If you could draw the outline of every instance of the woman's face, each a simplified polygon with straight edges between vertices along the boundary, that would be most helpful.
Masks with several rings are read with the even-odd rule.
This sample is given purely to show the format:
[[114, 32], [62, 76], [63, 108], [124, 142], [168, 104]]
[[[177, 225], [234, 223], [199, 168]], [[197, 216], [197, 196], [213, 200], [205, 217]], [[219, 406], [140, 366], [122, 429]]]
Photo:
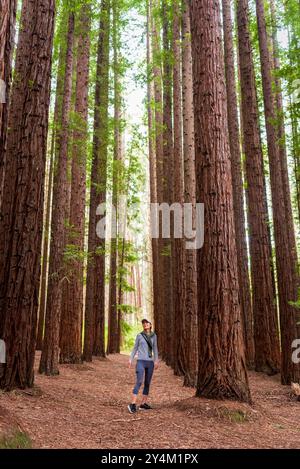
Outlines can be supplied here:
[[149, 332], [151, 329], [151, 323], [145, 322], [143, 324], [143, 328], [145, 332]]

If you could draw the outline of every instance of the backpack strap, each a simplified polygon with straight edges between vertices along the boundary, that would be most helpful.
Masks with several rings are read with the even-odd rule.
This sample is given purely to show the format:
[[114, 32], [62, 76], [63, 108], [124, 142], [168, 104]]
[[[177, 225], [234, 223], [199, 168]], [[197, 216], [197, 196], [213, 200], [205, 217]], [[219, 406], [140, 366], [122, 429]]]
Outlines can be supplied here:
[[141, 332], [141, 334], [146, 341], [148, 346], [148, 352], [149, 358], [152, 358], [153, 346], [151, 339], [152, 338], [150, 338], [143, 332]]

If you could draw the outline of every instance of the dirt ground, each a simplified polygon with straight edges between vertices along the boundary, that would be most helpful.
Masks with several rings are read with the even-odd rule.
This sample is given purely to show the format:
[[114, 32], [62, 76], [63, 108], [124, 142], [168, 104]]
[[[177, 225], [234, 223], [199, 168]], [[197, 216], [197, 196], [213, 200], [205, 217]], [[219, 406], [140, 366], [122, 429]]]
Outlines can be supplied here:
[[36, 374], [36, 387], [32, 390], [0, 393], [0, 407], [15, 419], [30, 436], [35, 448], [208, 448], [300, 448], [300, 404], [291, 393], [289, 388], [281, 386], [278, 377], [269, 377], [256, 373], [250, 373], [250, 379], [253, 402], [252, 406], [236, 403], [211, 401], [206, 399], [194, 398], [194, 389], [183, 388], [181, 379], [174, 376], [172, 370], [162, 363], [153, 377], [151, 403], [155, 409], [151, 411], [141, 411], [131, 416], [126, 409], [134, 383], [135, 371], [127, 369], [128, 357], [124, 355], [116, 355], [104, 360], [96, 359], [92, 363], [79, 366], [62, 365], [59, 377], [47, 377]]

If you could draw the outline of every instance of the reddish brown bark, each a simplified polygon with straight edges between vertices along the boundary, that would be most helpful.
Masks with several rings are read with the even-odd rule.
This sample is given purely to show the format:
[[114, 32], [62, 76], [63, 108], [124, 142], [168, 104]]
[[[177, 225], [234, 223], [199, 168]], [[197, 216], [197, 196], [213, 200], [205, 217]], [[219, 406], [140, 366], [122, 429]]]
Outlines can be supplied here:
[[[65, 212], [64, 252], [64, 279], [62, 283], [60, 323], [60, 339], [59, 346], [61, 352], [68, 347], [70, 320], [69, 313], [69, 301], [70, 303], [68, 283], [73, 274], [72, 269], [72, 261], [69, 257], [72, 241], [72, 237], [76, 236], [70, 224], [71, 202], [72, 174], [72, 159], [74, 131], [72, 136], [71, 126], [70, 129], [68, 146], [67, 169], [67, 182], [66, 197], [64, 206]], [[78, 126], [78, 122], [75, 121], [75, 98], [77, 60], [75, 60], [77, 51], [78, 39], [76, 32], [74, 30], [73, 51], [72, 80], [71, 104], [69, 113], [73, 126]], [[60, 361], [62, 363], [64, 359], [60, 353]]]
[[117, 0], [113, 1], [113, 40], [114, 62], [114, 155], [113, 164], [112, 187], [112, 203], [116, 214], [116, 218], [112, 220], [112, 231], [115, 231], [115, 238], [111, 239], [110, 248], [110, 270], [109, 293], [108, 322], [108, 333], [107, 354], [112, 354], [119, 353], [120, 349], [119, 318], [117, 291], [117, 280], [118, 230], [118, 217], [117, 208], [118, 204], [119, 176], [119, 163], [121, 156], [122, 141], [121, 126], [121, 98], [119, 60], [119, 9], [117, 4]]
[[[153, 63], [152, 40], [153, 42], [152, 19], [152, 4], [151, 0], [148, 0], [147, 5], [147, 63], [148, 69], [147, 92], [148, 130], [149, 172], [150, 170], [150, 202], [154, 204], [157, 203], [157, 167], [155, 137], [155, 100], [154, 81], [152, 76], [154, 71]], [[152, 246], [152, 287], [153, 309], [155, 328], [159, 323], [159, 281], [158, 274], [159, 270], [158, 261], [158, 240], [152, 236], [151, 242]]]
[[222, 50], [219, 3], [208, 0], [191, 0], [191, 22], [194, 88], [197, 198], [205, 207], [204, 246], [198, 252], [198, 276], [199, 350], [199, 370], [197, 388], [197, 396], [220, 399], [230, 399], [250, 402], [250, 397], [244, 349], [241, 315], [238, 293], [238, 275], [234, 220], [232, 187], [226, 99], [224, 60]]
[[265, 185], [263, 169], [263, 155], [260, 137], [259, 120], [252, 52], [249, 29], [248, 0], [237, 0], [237, 16], [239, 47], [239, 57], [241, 88], [242, 112], [244, 146], [246, 159], [246, 171], [248, 214], [253, 302], [255, 351], [255, 367], [257, 371], [261, 371], [271, 374], [278, 372], [279, 362], [279, 347], [277, 317], [271, 263], [271, 250], [268, 226], [268, 218], [265, 197]]
[[[298, 223], [300, 220], [300, 157], [299, 152], [300, 144], [299, 125], [299, 120], [297, 114], [297, 104], [293, 98], [294, 97], [290, 94], [288, 99], [289, 103], [289, 112], [291, 124], [292, 135], [292, 145], [293, 169], [296, 193], [296, 198], [298, 213]], [[297, 39], [295, 33], [295, 29], [292, 25], [288, 25], [287, 29], [288, 41], [288, 50], [293, 49], [293, 45], [297, 44]], [[289, 65], [292, 69], [294, 65], [293, 63], [294, 59], [292, 53], [289, 58]], [[287, 5], [285, 2], [284, 6], [285, 10], [285, 15], [288, 15], [287, 9]]]
[[36, 346], [36, 350], [42, 350], [43, 343], [44, 327], [46, 303], [48, 264], [48, 258], [50, 239], [49, 235], [51, 219], [51, 211], [52, 189], [53, 183], [54, 163], [55, 131], [53, 127], [51, 145], [49, 169], [48, 179], [46, 187], [46, 193], [47, 195], [45, 209], [44, 234], [42, 253], [42, 257], [41, 280], [39, 300], [38, 321], [37, 335]]
[[104, 334], [105, 310], [105, 241], [96, 237], [96, 226], [97, 222], [96, 213], [98, 205], [106, 202], [106, 187], [108, 131], [108, 113], [109, 47], [111, 2], [108, 0], [103, 2], [101, 11], [98, 42], [97, 61], [97, 76], [95, 94], [94, 117], [93, 152], [92, 172], [91, 177], [90, 208], [88, 243], [89, 261], [88, 259], [85, 316], [84, 355], [85, 361], [91, 361], [93, 353], [105, 357]]
[[45, 321], [45, 328], [44, 341], [39, 370], [40, 373], [44, 373], [48, 375], [53, 375], [58, 374], [60, 328], [62, 285], [64, 278], [64, 265], [65, 229], [66, 212], [65, 207], [68, 189], [67, 180], [68, 151], [69, 133], [69, 115], [71, 107], [72, 81], [73, 57], [74, 25], [74, 12], [69, 12], [65, 71], [64, 91], [62, 107], [62, 126], [59, 138], [59, 149], [57, 167], [54, 175], [51, 232], [51, 241], [49, 263], [49, 275]]
[[[164, 200], [163, 190], [164, 186], [163, 165], [163, 117], [162, 110], [163, 106], [162, 97], [162, 80], [161, 59], [160, 36], [157, 24], [156, 17], [158, 13], [157, 0], [151, 2], [152, 10], [151, 20], [152, 26], [152, 42], [153, 64], [154, 89], [155, 111], [155, 137], [156, 171], [156, 181], [157, 203], [161, 204]], [[165, 357], [165, 347], [166, 343], [165, 336], [165, 326], [163, 318], [165, 317], [165, 301], [164, 276], [163, 253], [163, 240], [160, 235], [157, 241], [158, 249], [158, 258], [157, 260], [158, 266], [156, 275], [158, 280], [158, 296], [157, 300], [159, 305], [155, 317], [155, 327], [158, 334], [158, 346], [161, 356]]]
[[[0, 5], [0, 81], [1, 79], [0, 100], [0, 205], [2, 199], [4, 160], [5, 156], [6, 140], [7, 122], [8, 116], [9, 96], [11, 81], [12, 63], [12, 59], [14, 44], [16, 13], [17, 0], [1, 0]], [[3, 103], [2, 100], [3, 96], [5, 98]], [[5, 85], [5, 90], [1, 89]], [[1, 209], [0, 211], [0, 217], [1, 215]]]
[[[183, 133], [184, 171], [184, 201], [194, 207], [194, 221], [193, 225], [195, 228], [196, 181], [195, 166], [194, 114], [193, 93], [193, 76], [191, 42], [190, 15], [188, 1], [186, 0], [183, 6], [182, 37], [182, 69]], [[192, 249], [185, 249], [185, 271], [186, 279], [184, 313], [184, 323], [183, 328], [185, 348], [184, 361], [184, 386], [196, 386], [198, 363], [198, 341], [197, 298], [197, 261], [196, 250]]]
[[279, 153], [278, 132], [276, 124], [276, 108], [275, 95], [273, 91], [272, 66], [272, 61], [269, 50], [264, 5], [263, 0], [256, 0], [256, 6], [263, 90], [270, 173], [275, 243], [278, 288], [281, 331], [281, 378], [283, 384], [300, 381], [300, 366], [293, 363], [291, 351], [292, 343], [297, 337], [297, 328], [296, 324], [297, 310], [290, 303], [298, 300], [299, 279], [297, 277], [297, 256], [291, 205], [286, 157]]
[[[180, 17], [180, 4], [179, 0], [173, 1], [173, 36], [172, 40], [173, 60], [173, 105], [174, 139], [173, 153], [174, 169], [174, 195], [173, 202], [180, 205], [183, 211], [184, 197], [184, 178], [182, 142], [182, 93], [181, 70], [181, 49], [180, 42], [181, 38]], [[185, 296], [185, 256], [184, 241], [182, 237], [173, 241], [173, 266], [174, 312], [174, 328], [175, 332], [174, 343], [174, 359], [173, 366], [175, 375], [183, 375], [185, 368], [184, 320]]]
[[[281, 78], [276, 74], [275, 80], [276, 86], [276, 98], [278, 126], [278, 138], [280, 155], [280, 159], [283, 178], [283, 186], [285, 201], [285, 209], [287, 212], [287, 216], [289, 225], [288, 230], [288, 234], [290, 238], [290, 252], [293, 258], [294, 263], [297, 258], [297, 251], [295, 243], [295, 227], [293, 223], [293, 216], [291, 204], [291, 196], [287, 163], [287, 154], [285, 128], [285, 122], [283, 100]], [[293, 150], [294, 170], [296, 190], [296, 197], [298, 212], [298, 221], [300, 221], [300, 156], [296, 149], [299, 148], [299, 138], [297, 126], [297, 117], [295, 121], [294, 110], [294, 106], [290, 102], [291, 121], [293, 145]], [[277, 29], [276, 8], [273, 0], [270, 3], [271, 8], [272, 30], [274, 68], [277, 73], [280, 71], [279, 46], [278, 44]], [[300, 312], [296, 310], [297, 326], [297, 337], [300, 338]], [[297, 277], [296, 281], [299, 286], [299, 268], [296, 272]]]
[[77, 258], [69, 262], [68, 269], [67, 295], [68, 299], [65, 322], [67, 326], [65, 334], [61, 335], [61, 347], [60, 362], [65, 363], [80, 363], [82, 352], [81, 342], [82, 334], [83, 302], [83, 277], [84, 269], [83, 260], [85, 225], [86, 170], [87, 138], [88, 96], [89, 72], [90, 37], [91, 15], [91, 5], [87, 2], [82, 6], [79, 17], [79, 33], [77, 55], [75, 102], [75, 113], [77, 125], [73, 135], [72, 169], [70, 215], [70, 226], [71, 234], [69, 234], [68, 244], [75, 252]]
[[0, 226], [1, 250], [0, 276], [1, 280], [0, 290], [1, 302], [1, 335], [6, 343], [7, 353], [5, 370], [0, 382], [1, 387], [9, 390], [15, 387], [25, 388], [33, 385], [34, 373], [34, 364], [40, 272], [43, 214], [43, 197], [48, 125], [48, 115], [50, 96], [50, 82], [52, 47], [54, 24], [54, 0], [37, 0], [33, 1], [23, 0], [20, 29], [15, 68], [17, 80], [13, 83], [8, 124], [10, 130], [8, 134], [3, 199], [3, 209], [4, 219]]
[[276, 93], [275, 94], [276, 105], [277, 135], [277, 143], [279, 147], [279, 152], [282, 175], [284, 196], [285, 209], [287, 213], [287, 218], [290, 225], [288, 229], [288, 233], [290, 237], [291, 247], [294, 258], [297, 257], [295, 238], [295, 231], [293, 221], [293, 217], [291, 199], [291, 194], [289, 181], [286, 144], [285, 123], [282, 89], [281, 80], [279, 76], [280, 68], [279, 49], [277, 33], [277, 24], [275, 2], [271, 0], [270, 4], [272, 24], [272, 35], [273, 57], [271, 68], [274, 68], [275, 74], [274, 80]]
[[[162, 0], [163, 47], [163, 202], [171, 205], [173, 200], [174, 163], [173, 160], [173, 139], [172, 116], [172, 79], [171, 60], [172, 56], [170, 42], [170, 7], [167, 0]], [[163, 239], [163, 253], [162, 257], [163, 271], [164, 305], [164, 314], [163, 318], [164, 326], [165, 354], [166, 363], [172, 367], [174, 364], [174, 336], [173, 332], [175, 323], [174, 318], [173, 277], [173, 254], [174, 244], [171, 232], [171, 239]]]
[[[65, 45], [64, 43], [60, 45], [55, 95], [55, 100], [52, 135], [50, 165], [48, 183], [48, 187], [46, 187], [47, 198], [45, 210], [46, 210], [44, 225], [44, 238], [42, 258], [41, 282], [39, 304], [39, 313], [37, 337], [37, 350], [42, 350], [45, 318], [47, 294], [49, 258], [50, 234], [51, 226], [52, 204], [53, 181], [55, 162], [57, 158], [59, 145], [59, 136], [61, 127], [62, 102], [64, 83], [63, 84], [64, 77], [63, 70], [65, 59]], [[65, 11], [61, 21], [64, 25]]]
[[233, 186], [233, 196], [236, 239], [238, 259], [238, 270], [240, 295], [243, 323], [244, 338], [246, 349], [246, 358], [248, 368], [252, 369], [254, 366], [254, 346], [253, 323], [253, 314], [251, 301], [249, 271], [248, 264], [248, 255], [246, 237], [246, 226], [244, 210], [244, 201], [243, 180], [241, 160], [240, 137], [239, 129], [237, 97], [235, 75], [235, 66], [233, 36], [232, 31], [233, 27], [231, 15], [231, 0], [222, 0], [224, 40], [226, 85], [227, 95], [228, 123], [231, 157], [232, 178]]

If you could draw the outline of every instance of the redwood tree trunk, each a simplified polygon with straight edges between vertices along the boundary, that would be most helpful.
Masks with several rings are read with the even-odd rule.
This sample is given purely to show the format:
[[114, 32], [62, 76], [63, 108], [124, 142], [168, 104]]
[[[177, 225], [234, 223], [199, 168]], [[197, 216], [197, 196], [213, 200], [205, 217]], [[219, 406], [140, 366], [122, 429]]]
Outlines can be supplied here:
[[[180, 0], [173, 1], [173, 36], [172, 40], [173, 58], [173, 105], [174, 139], [173, 156], [174, 166], [174, 195], [173, 202], [179, 204], [183, 210], [184, 204], [184, 177], [183, 162], [182, 139], [182, 93], [181, 70], [181, 52], [180, 41], [181, 37], [180, 18]], [[174, 251], [173, 254], [173, 268], [174, 310], [174, 329], [175, 333], [174, 340], [174, 361], [173, 365], [175, 375], [184, 375], [185, 352], [184, 341], [184, 320], [183, 320], [185, 304], [185, 255], [184, 242], [183, 238], [175, 238], [173, 242]]]
[[[153, 68], [155, 111], [155, 137], [156, 171], [156, 185], [157, 203], [161, 204], [164, 200], [163, 189], [164, 185], [163, 164], [163, 150], [164, 146], [163, 139], [163, 115], [162, 110], [163, 106], [162, 95], [162, 82], [161, 59], [160, 36], [156, 18], [158, 11], [157, 5], [159, 1], [155, 0], [155, 3], [151, 1], [152, 11], [152, 15], [151, 19], [152, 27], [152, 42], [153, 64]], [[158, 284], [158, 296], [157, 300], [159, 305], [155, 319], [155, 327], [158, 334], [158, 346], [161, 356], [165, 358], [165, 345], [166, 347], [164, 318], [165, 316], [165, 296], [166, 294], [164, 286], [163, 243], [161, 234], [157, 240], [158, 250], [157, 260], [158, 266], [157, 272]]]
[[[163, 203], [172, 204], [173, 198], [173, 172], [174, 168], [173, 155], [173, 140], [172, 117], [172, 80], [170, 36], [170, 6], [167, 0], [162, 0], [163, 45]], [[171, 232], [171, 239], [163, 239], [163, 253], [162, 257], [163, 269], [164, 305], [164, 315], [163, 319], [164, 323], [165, 339], [166, 343], [165, 348], [165, 357], [167, 365], [174, 366], [174, 336], [173, 332], [175, 323], [174, 318], [173, 283], [172, 255], [173, 241]]]
[[61, 363], [81, 363], [82, 350], [81, 345], [83, 309], [83, 279], [84, 269], [83, 260], [85, 225], [86, 172], [87, 134], [88, 100], [89, 68], [90, 40], [91, 12], [91, 5], [87, 2], [81, 8], [79, 20], [79, 34], [77, 54], [77, 71], [75, 97], [75, 111], [77, 126], [73, 136], [72, 172], [71, 187], [70, 220], [71, 235], [70, 233], [68, 243], [78, 257], [69, 263], [69, 278], [66, 286], [68, 291], [68, 303], [65, 313], [66, 317], [65, 323], [67, 327], [61, 335], [61, 348], [60, 359]]
[[52, 192], [53, 180], [55, 152], [54, 153], [55, 145], [55, 129], [53, 125], [50, 159], [50, 163], [48, 179], [48, 184], [46, 187], [47, 195], [45, 209], [45, 217], [44, 236], [42, 252], [41, 282], [39, 299], [38, 322], [36, 346], [36, 350], [42, 350], [43, 342], [44, 326], [45, 318], [46, 300], [47, 290], [48, 256], [50, 240], [49, 233], [50, 229], [51, 217], [51, 210]]
[[248, 0], [237, 0], [237, 16], [239, 48], [239, 57], [241, 88], [242, 114], [244, 145], [246, 160], [245, 164], [246, 168], [248, 215], [253, 301], [254, 327], [255, 357], [255, 370], [272, 374], [277, 373], [279, 368], [279, 343], [276, 304], [273, 284], [271, 251], [268, 223], [267, 205], [265, 199], [265, 187], [263, 163], [263, 155], [260, 136], [258, 107], [255, 84], [255, 78], [249, 29]]
[[111, 0], [105, 0], [102, 5], [99, 30], [97, 60], [97, 75], [95, 92], [94, 115], [93, 154], [91, 181], [88, 245], [89, 256], [87, 270], [87, 280], [85, 314], [84, 352], [83, 356], [85, 361], [92, 361], [93, 353], [105, 357], [104, 335], [105, 313], [105, 239], [98, 239], [96, 233], [96, 226], [97, 222], [96, 213], [98, 205], [106, 201], [107, 148], [108, 144], [108, 102], [109, 80], [109, 45]]
[[[72, 168], [73, 140], [75, 135], [70, 126], [69, 133], [68, 151], [67, 162], [67, 195], [64, 206], [65, 214], [64, 246], [63, 250], [66, 255], [64, 259], [64, 278], [62, 285], [60, 315], [60, 339], [59, 344], [60, 352], [60, 362], [63, 362], [64, 358], [61, 354], [62, 351], [68, 349], [68, 332], [70, 325], [70, 319], [68, 310], [70, 301], [68, 284], [73, 274], [72, 269], [72, 259], [70, 259], [67, 253], [70, 253], [72, 241], [72, 237], [76, 235], [70, 224], [71, 202]], [[71, 103], [69, 114], [71, 119], [75, 114], [75, 105], [76, 91], [75, 93], [77, 60], [75, 60], [77, 52], [78, 41], [77, 32], [74, 31], [73, 46], [72, 84]], [[78, 123], [74, 117], [72, 125], [77, 127]], [[76, 16], [75, 21], [76, 23], [77, 21], [78, 16]]]
[[[191, 43], [190, 15], [188, 0], [185, 0], [183, 8], [182, 35], [182, 84], [183, 106], [183, 141], [184, 163], [184, 202], [193, 205], [193, 224], [195, 228], [196, 181], [195, 164], [194, 112], [193, 93], [193, 73]], [[186, 277], [184, 315], [184, 342], [185, 346], [184, 361], [184, 386], [196, 386], [198, 365], [198, 341], [197, 298], [197, 258], [195, 249], [186, 249], [185, 254], [185, 272]]]
[[191, 19], [194, 89], [195, 123], [197, 200], [205, 204], [204, 246], [198, 252], [198, 302], [199, 324], [199, 370], [197, 388], [197, 396], [219, 399], [230, 399], [249, 402], [250, 398], [244, 349], [241, 315], [238, 293], [238, 276], [234, 221], [232, 187], [225, 84], [225, 74], [222, 50], [219, 3], [211, 0], [191, 0]]
[[[39, 312], [37, 336], [37, 342], [36, 346], [37, 350], [42, 350], [44, 330], [47, 295], [48, 279], [49, 257], [50, 235], [51, 226], [52, 204], [53, 185], [54, 169], [57, 158], [59, 145], [59, 135], [61, 127], [62, 95], [63, 97], [64, 77], [62, 71], [65, 60], [65, 55], [64, 44], [60, 44], [56, 85], [55, 94], [55, 101], [53, 121], [53, 126], [51, 148], [51, 156], [47, 194], [46, 210], [44, 232], [44, 241], [42, 255], [42, 259], [41, 282], [39, 302]], [[60, 21], [63, 23], [65, 18], [65, 13]]]
[[113, 39], [114, 61], [114, 156], [113, 165], [112, 188], [112, 203], [116, 214], [116, 218], [112, 220], [112, 230], [115, 230], [115, 237], [111, 239], [110, 266], [109, 298], [108, 319], [108, 335], [107, 354], [112, 354], [119, 353], [119, 321], [117, 293], [117, 272], [118, 238], [118, 227], [114, 225], [118, 223], [118, 216], [117, 212], [118, 200], [119, 176], [119, 161], [121, 154], [121, 149], [122, 145], [121, 138], [121, 98], [119, 60], [119, 33], [118, 35], [119, 8], [117, 4], [117, 0], [113, 0]]
[[33, 385], [34, 374], [33, 370], [35, 350], [40, 271], [43, 213], [43, 196], [47, 142], [51, 63], [54, 22], [54, 0], [37, 0], [33, 1], [23, 0], [21, 23], [15, 68], [17, 79], [13, 84], [8, 125], [11, 130], [8, 134], [3, 199], [4, 222], [0, 227], [1, 247], [1, 285], [1, 335], [6, 343], [7, 352], [5, 369], [0, 381], [0, 387], [9, 390], [15, 387], [25, 388]]
[[297, 276], [297, 256], [291, 205], [286, 159], [280, 152], [276, 123], [276, 111], [275, 96], [273, 88], [271, 57], [269, 52], [264, 5], [263, 0], [256, 0], [256, 6], [261, 65], [263, 92], [270, 171], [275, 241], [277, 275], [281, 330], [281, 378], [283, 384], [300, 381], [300, 366], [292, 362], [291, 345], [297, 337], [297, 309], [290, 304], [298, 300], [298, 294], [299, 280]]
[[[150, 183], [150, 200], [152, 204], [157, 203], [157, 167], [155, 137], [155, 118], [153, 106], [155, 105], [155, 101], [154, 82], [152, 78], [154, 71], [153, 56], [151, 44], [153, 39], [152, 22], [152, 4], [151, 0], [148, 0], [147, 5], [147, 63], [148, 67], [147, 88], [147, 100], [148, 122], [148, 141], [149, 161]], [[155, 325], [155, 329], [159, 324], [159, 280], [158, 275], [159, 271], [158, 260], [158, 240], [152, 236], [151, 242], [152, 244], [152, 287], [153, 309]]]
[[[1, 0], [0, 5], [0, 78], [1, 82], [0, 95], [0, 204], [1, 206], [4, 173], [3, 175], [6, 141], [7, 124], [8, 114], [9, 96], [11, 81], [12, 63], [12, 59], [14, 42], [15, 30], [16, 12], [17, 0]], [[1, 89], [5, 85], [5, 90]]]
[[[299, 152], [300, 144], [299, 125], [299, 121], [297, 109], [297, 104], [290, 93], [289, 100], [289, 111], [291, 123], [292, 137], [292, 153], [294, 165], [294, 177], [296, 189], [296, 197], [298, 213], [298, 222], [300, 222], [300, 157]], [[295, 35], [294, 27], [287, 26], [288, 42], [288, 50], [290, 51], [293, 44], [297, 43], [297, 39]], [[293, 56], [289, 56], [289, 65], [292, 69], [294, 65]], [[289, 14], [286, 10], [285, 15]], [[286, 3], [284, 8], [287, 8]]]
[[[291, 199], [291, 194], [289, 180], [286, 143], [285, 125], [284, 108], [283, 104], [282, 85], [281, 80], [278, 74], [280, 71], [280, 65], [279, 50], [277, 32], [277, 24], [275, 2], [272, 0], [270, 2], [272, 25], [272, 35], [273, 57], [272, 63], [276, 74], [274, 79], [275, 85], [276, 110], [277, 130], [277, 143], [279, 147], [280, 160], [282, 175], [285, 207], [289, 224], [288, 233], [290, 237], [292, 253], [294, 257], [298, 255], [295, 253], [296, 246], [295, 239], [295, 231], [293, 221], [293, 217]], [[300, 172], [300, 163], [297, 168]], [[300, 198], [298, 202], [300, 204]]]
[[235, 75], [235, 66], [233, 36], [232, 32], [233, 26], [231, 16], [231, 0], [223, 0], [222, 3], [224, 38], [225, 62], [226, 89], [227, 93], [228, 122], [231, 157], [232, 178], [233, 186], [233, 196], [236, 239], [238, 259], [238, 269], [240, 296], [243, 324], [244, 338], [246, 349], [246, 359], [248, 368], [252, 369], [254, 366], [254, 346], [253, 323], [253, 314], [251, 301], [247, 246], [246, 237], [246, 227], [244, 209], [244, 198], [240, 143], [236, 86]]
[[53, 203], [51, 229], [51, 241], [49, 263], [49, 276], [45, 322], [45, 328], [44, 341], [39, 370], [40, 373], [44, 373], [48, 375], [53, 375], [58, 374], [60, 328], [61, 308], [62, 283], [64, 279], [64, 268], [65, 224], [66, 217], [65, 208], [68, 188], [67, 181], [68, 148], [69, 134], [69, 116], [71, 105], [72, 83], [73, 55], [74, 27], [74, 12], [69, 12], [66, 58], [64, 91], [62, 109], [62, 127], [59, 138], [59, 151], [56, 171], [54, 176], [53, 195]]
[[[109, 49], [110, 27], [111, 1], [108, 0], [105, 8], [103, 14], [104, 27], [102, 63], [99, 62], [99, 74], [100, 100], [101, 110], [99, 116], [98, 129], [95, 128], [95, 152], [98, 151], [98, 180], [99, 186], [97, 192], [98, 200], [98, 204], [106, 203], [107, 169], [108, 147], [108, 104], [109, 82]], [[101, 239], [97, 238], [96, 243], [94, 297], [93, 310], [94, 326], [93, 355], [103, 357], [106, 355], [105, 350], [105, 239]]]

